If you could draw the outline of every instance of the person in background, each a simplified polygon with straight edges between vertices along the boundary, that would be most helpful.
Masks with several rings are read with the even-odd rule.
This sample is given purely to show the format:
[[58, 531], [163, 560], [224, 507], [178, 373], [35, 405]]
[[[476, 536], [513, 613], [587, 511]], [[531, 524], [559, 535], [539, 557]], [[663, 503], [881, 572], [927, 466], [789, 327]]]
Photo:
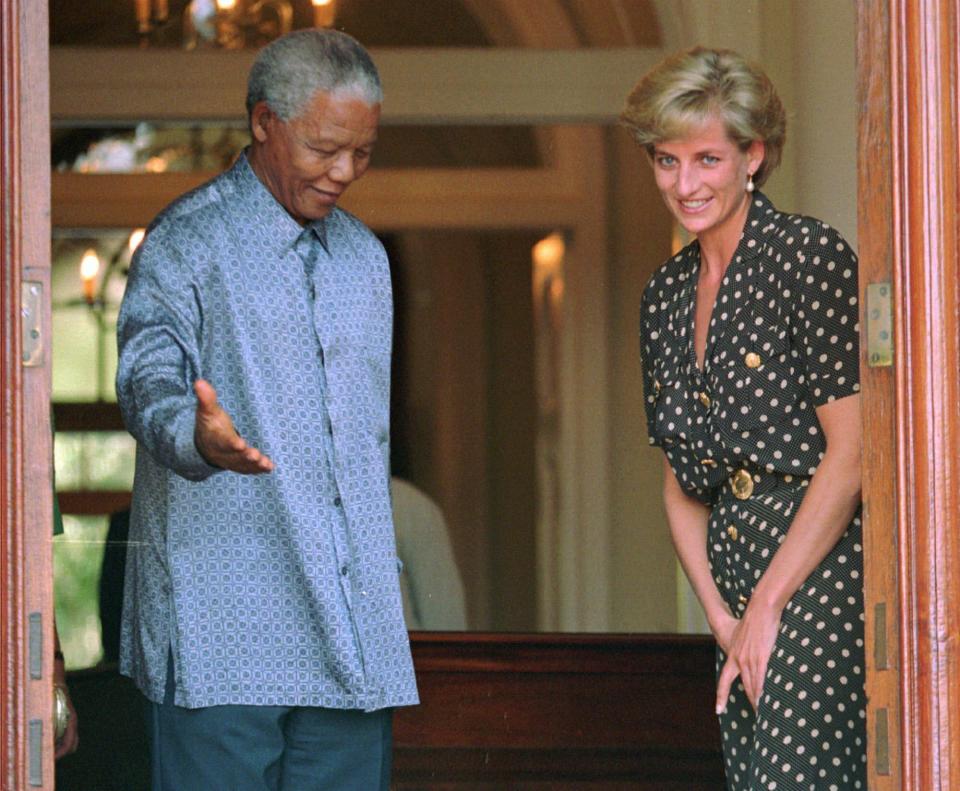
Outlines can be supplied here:
[[737, 791], [866, 789], [866, 759], [860, 481], [860, 427], [857, 259], [849, 244], [827, 222], [779, 211], [759, 189], [779, 162], [785, 136], [785, 111], [766, 74], [734, 52], [697, 47], [669, 57], [643, 77], [628, 98], [621, 120], [649, 156], [658, 189], [674, 218], [695, 239], [656, 271], [644, 291], [641, 312], [642, 365], [649, 438], [664, 451], [664, 501], [672, 538], [683, 567], [705, 611], [718, 646], [717, 712], [720, 719], [728, 787]]
[[382, 93], [376, 68], [361, 44], [339, 31], [310, 29], [280, 37], [259, 52], [248, 78], [247, 108], [252, 143], [230, 170], [172, 204], [152, 223], [134, 258], [118, 322], [118, 402], [137, 449], [121, 636], [120, 671], [132, 677], [149, 701], [155, 791], [231, 791], [388, 790], [391, 765], [393, 708], [417, 703], [417, 691], [403, 614], [389, 492], [389, 395], [392, 325], [391, 283], [385, 249], [363, 223], [336, 205], [344, 193], [367, 170], [377, 135]]
[[[67, 716], [64, 733], [55, 742], [55, 758], [59, 759], [76, 751], [79, 746], [79, 724], [77, 714], [73, 704], [66, 678], [65, 659], [61, 646], [55, 618], [53, 627], [54, 645], [53, 683], [55, 692], [59, 690], [61, 696], [62, 704], [66, 706]], [[64, 532], [62, 515], [57, 497], [54, 491], [53, 503], [54, 525], [53, 535], [60, 535]]]
[[62, 700], [67, 709], [67, 716], [64, 733], [56, 740], [55, 749], [55, 758], [59, 759], [76, 751], [79, 746], [79, 726], [77, 714], [72, 701], [66, 679], [65, 660], [61, 647], [56, 623], [54, 623], [54, 666], [53, 681], [55, 689], [59, 689], [63, 696]]
[[403, 568], [400, 581], [405, 619], [408, 629], [417, 630], [461, 631], [467, 629], [467, 621], [463, 585], [454, 554], [445, 518], [439, 506], [424, 492], [409, 482], [395, 476], [391, 478], [391, 497], [398, 552]]

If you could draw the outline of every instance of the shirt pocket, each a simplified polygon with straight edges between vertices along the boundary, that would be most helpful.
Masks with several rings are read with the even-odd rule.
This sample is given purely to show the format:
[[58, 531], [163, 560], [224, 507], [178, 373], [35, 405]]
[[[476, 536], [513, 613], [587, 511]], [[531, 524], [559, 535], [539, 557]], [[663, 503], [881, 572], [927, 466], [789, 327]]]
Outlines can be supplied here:
[[724, 364], [713, 370], [715, 378], [714, 386], [721, 397], [717, 416], [720, 426], [725, 433], [742, 436], [767, 426], [779, 425], [791, 419], [796, 409], [798, 395], [799, 361], [791, 345], [789, 328], [774, 312], [754, 308], [746, 318], [746, 328], [725, 351]]

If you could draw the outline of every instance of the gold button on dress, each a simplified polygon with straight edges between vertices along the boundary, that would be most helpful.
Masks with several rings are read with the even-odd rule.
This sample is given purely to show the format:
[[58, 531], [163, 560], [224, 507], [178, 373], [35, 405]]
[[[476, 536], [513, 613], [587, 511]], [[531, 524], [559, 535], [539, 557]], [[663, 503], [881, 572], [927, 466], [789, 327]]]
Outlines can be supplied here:
[[735, 472], [730, 478], [730, 484], [734, 495], [737, 499], [744, 500], [748, 499], [753, 493], [754, 483], [750, 474], [746, 470], [742, 469]]

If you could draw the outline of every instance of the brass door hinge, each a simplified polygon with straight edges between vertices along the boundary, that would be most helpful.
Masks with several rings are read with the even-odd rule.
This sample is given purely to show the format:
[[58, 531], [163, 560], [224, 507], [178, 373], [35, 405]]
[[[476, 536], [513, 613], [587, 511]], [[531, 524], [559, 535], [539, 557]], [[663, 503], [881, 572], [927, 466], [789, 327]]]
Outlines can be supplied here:
[[43, 283], [36, 281], [23, 281], [21, 291], [22, 343], [22, 362], [25, 367], [37, 367], [44, 365], [45, 347], [42, 330]]
[[867, 362], [869, 367], [885, 367], [893, 365], [893, 340], [892, 289], [889, 282], [884, 282], [867, 285], [866, 328]]

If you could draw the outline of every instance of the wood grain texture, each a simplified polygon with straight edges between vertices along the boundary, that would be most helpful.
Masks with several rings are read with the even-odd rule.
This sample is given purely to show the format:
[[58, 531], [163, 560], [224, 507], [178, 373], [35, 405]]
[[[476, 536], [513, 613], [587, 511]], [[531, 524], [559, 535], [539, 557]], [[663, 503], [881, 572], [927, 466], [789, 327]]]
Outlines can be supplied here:
[[[896, 477], [895, 430], [896, 391], [893, 367], [868, 368], [866, 343], [861, 349], [864, 554], [865, 558], [866, 642], [868, 711], [868, 764], [871, 788], [879, 791], [899, 789], [899, 694], [897, 537], [896, 487], [890, 484]], [[861, 328], [866, 328], [866, 293], [869, 283], [891, 282], [893, 254], [892, 112], [890, 90], [889, 2], [881, 1], [858, 4], [858, 192]], [[886, 752], [876, 737], [879, 711], [886, 710], [887, 734]], [[875, 605], [884, 604], [885, 620], [877, 623]], [[877, 660], [877, 641], [886, 649]]]
[[429, 791], [479, 789], [715, 789], [723, 786], [719, 731], [712, 709], [714, 682], [712, 639], [669, 636], [457, 634], [414, 633], [412, 642], [422, 705], [397, 711], [395, 730], [395, 789]]
[[13, 789], [24, 768], [25, 754], [22, 735], [23, 705], [19, 675], [23, 660], [20, 576], [22, 476], [18, 461], [22, 447], [19, 342], [19, 268], [17, 260], [19, 211], [19, 175], [17, 164], [19, 136], [17, 132], [18, 58], [19, 54], [17, 4], [8, 0], [0, 0], [0, 99], [3, 121], [0, 130], [0, 211], [2, 218], [0, 229], [0, 318], [3, 342], [0, 347], [0, 439], [4, 451], [0, 471], [0, 586], [2, 629], [0, 652], [0, 728], [3, 754], [0, 789]]
[[[21, 281], [35, 281], [49, 294], [49, 138], [48, 61], [46, 4], [15, 0], [1, 0], [0, 5], [0, 40], [2, 44], [2, 171], [3, 193], [0, 280], [3, 342], [0, 353], [0, 389], [2, 393], [2, 432], [3, 463], [0, 473], [0, 588], [3, 600], [2, 617], [3, 645], [0, 649], [0, 694], [2, 698], [3, 771], [0, 789], [25, 789], [30, 779], [42, 778], [42, 785], [32, 784], [31, 788], [53, 788], [53, 770], [51, 717], [52, 689], [52, 581], [50, 543], [52, 519], [49, 406], [49, 303], [46, 299], [40, 313], [40, 336], [47, 341], [46, 365], [35, 368], [21, 367]], [[42, 653], [40, 678], [28, 673], [26, 627], [29, 613], [42, 615]], [[31, 764], [27, 740], [29, 722], [43, 724], [42, 753]]]
[[921, 0], [892, 4], [890, 19], [892, 110], [894, 269], [895, 296], [901, 308], [896, 314], [897, 466], [899, 573], [901, 621], [903, 789], [946, 791], [960, 787], [960, 683], [957, 638], [960, 628], [960, 600], [957, 595], [960, 540], [960, 409], [958, 293], [958, 196], [960, 160], [957, 133], [957, 21], [959, 10], [957, 0]]

